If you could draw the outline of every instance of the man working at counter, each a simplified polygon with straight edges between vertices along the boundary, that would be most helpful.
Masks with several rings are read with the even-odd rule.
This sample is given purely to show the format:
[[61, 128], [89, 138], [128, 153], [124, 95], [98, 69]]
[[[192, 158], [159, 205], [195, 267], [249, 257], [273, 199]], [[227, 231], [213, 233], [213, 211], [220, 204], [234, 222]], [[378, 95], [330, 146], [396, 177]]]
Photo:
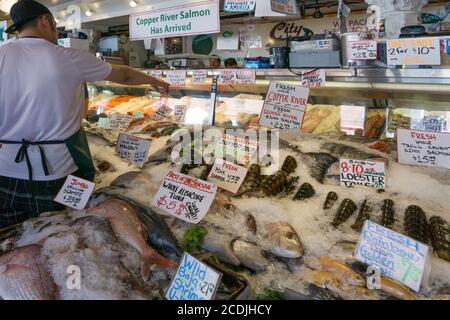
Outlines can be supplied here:
[[57, 46], [58, 34], [53, 16], [45, 6], [32, 0], [20, 0], [11, 9], [10, 15], [14, 24], [6, 30], [10, 33], [19, 32], [19, 37], [9, 41], [0, 48], [0, 73], [2, 77], [0, 84], [0, 228], [19, 223], [47, 211], [56, 211], [64, 208], [53, 200], [69, 174], [90, 180], [94, 179], [95, 171], [86, 137], [81, 127], [84, 93], [84, 82], [107, 80], [127, 85], [149, 84], [164, 93], [168, 92], [169, 84], [161, 80], [125, 66], [113, 66], [98, 59], [89, 53]]

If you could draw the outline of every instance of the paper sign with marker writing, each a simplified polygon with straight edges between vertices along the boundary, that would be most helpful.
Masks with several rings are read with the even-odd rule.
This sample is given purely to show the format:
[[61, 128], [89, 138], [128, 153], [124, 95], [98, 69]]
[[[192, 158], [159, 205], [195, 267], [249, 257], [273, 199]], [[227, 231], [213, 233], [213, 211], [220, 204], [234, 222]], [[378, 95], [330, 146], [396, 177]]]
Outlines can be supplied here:
[[206, 81], [207, 75], [207, 71], [205, 70], [193, 70], [192, 72], [192, 76], [191, 83], [205, 83]]
[[348, 52], [350, 60], [373, 60], [377, 58], [377, 42], [374, 40], [362, 40], [358, 41], [352, 41], [348, 42], [347, 47]]
[[277, 82], [271, 82], [269, 88], [261, 113], [259, 125], [271, 128], [280, 129], [291, 129], [300, 128], [302, 124], [308, 99], [309, 95], [309, 88], [297, 85]]
[[133, 136], [128, 134], [120, 133], [118, 139], [116, 147], [116, 153], [121, 159], [133, 164], [135, 164], [139, 166], [143, 166], [147, 158], [151, 143], [149, 140], [144, 139]]
[[174, 86], [184, 86], [186, 81], [186, 71], [184, 70], [169, 70], [166, 72], [167, 82]]
[[239, 163], [244, 164], [248, 163], [255, 153], [257, 151], [259, 143], [257, 141], [257, 137], [243, 137], [225, 134], [223, 137], [217, 140], [215, 154], [223, 156], [230, 156], [231, 158]]
[[255, 84], [256, 80], [256, 74], [255, 70], [241, 69], [242, 70], [238, 70], [240, 69], [236, 70], [236, 84]]
[[66, 179], [62, 187], [55, 198], [54, 201], [69, 207], [79, 210], [83, 210], [85, 207], [95, 187], [95, 183], [89, 181], [75, 176], [69, 175]]
[[402, 129], [397, 129], [398, 162], [404, 164], [427, 166], [436, 167], [450, 168], [450, 133], [441, 133], [426, 131]]
[[186, 114], [187, 106], [185, 105], [175, 105], [174, 108], [174, 121], [180, 123], [184, 123]]
[[318, 70], [305, 73], [302, 77], [302, 86], [309, 87], [320, 87], [324, 85], [326, 80], [326, 75], [325, 70], [321, 69], [322, 70]]
[[247, 174], [248, 169], [239, 165], [217, 158], [212, 168], [208, 177], [208, 181], [215, 183], [219, 188], [226, 190], [235, 194], [237, 193]]
[[113, 113], [115, 114], [109, 114], [105, 125], [104, 124], [104, 129], [111, 130], [116, 130], [114, 129], [121, 130], [126, 130], [129, 126], [132, 120], [133, 120], [133, 116], [125, 114], [117, 113]]
[[219, 84], [234, 84], [236, 81], [236, 70], [232, 69], [226, 69], [220, 71], [218, 81]]
[[161, 70], [150, 70], [149, 72], [151, 76], [157, 77], [159, 78], [163, 76], [163, 71]]
[[441, 65], [440, 46], [440, 42], [439, 38], [411, 38], [409, 39], [403, 39], [387, 40], [387, 65]]
[[340, 159], [340, 177], [341, 185], [348, 187], [357, 185], [361, 185], [371, 187], [378, 189], [384, 189], [386, 185], [385, 166], [384, 162], [377, 162], [365, 160]]
[[377, 269], [383, 274], [402, 283], [415, 291], [419, 291], [423, 276], [426, 272], [427, 261], [429, 258], [429, 247], [426, 245], [413, 239], [377, 224], [369, 220], [366, 220], [363, 227], [356, 249], [355, 254], [356, 259]]
[[225, 0], [224, 5], [224, 12], [250, 12], [254, 10], [256, 4], [256, 0]]
[[191, 223], [197, 224], [205, 217], [215, 197], [217, 187], [215, 184], [199, 179], [180, 173], [171, 170], [165, 177], [158, 191], [152, 201], [151, 205], [158, 208], [164, 212], [170, 215]]
[[215, 295], [222, 276], [223, 275], [187, 253], [184, 253], [177, 271], [166, 294], [166, 299], [171, 300], [212, 300]]

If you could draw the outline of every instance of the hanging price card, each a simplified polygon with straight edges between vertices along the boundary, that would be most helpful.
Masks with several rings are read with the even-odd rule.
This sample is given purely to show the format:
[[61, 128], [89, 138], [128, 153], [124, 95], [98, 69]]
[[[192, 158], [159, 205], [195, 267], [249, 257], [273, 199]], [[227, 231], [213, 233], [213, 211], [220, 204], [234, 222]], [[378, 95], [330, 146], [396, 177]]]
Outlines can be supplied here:
[[326, 80], [326, 75], [325, 70], [322, 69], [314, 71], [308, 72], [302, 75], [302, 86], [309, 87], [320, 87], [324, 85]]
[[169, 70], [166, 72], [167, 82], [174, 86], [183, 86], [185, 85], [186, 77], [186, 71], [184, 70]]
[[440, 41], [438, 37], [436, 38], [415, 38], [405, 39], [387, 40], [387, 65], [441, 65], [440, 46]]
[[207, 75], [207, 71], [205, 70], [193, 70], [192, 72], [192, 76], [191, 83], [205, 83], [206, 81]]
[[382, 162], [377, 162], [362, 160], [340, 159], [340, 177], [341, 185], [348, 187], [358, 185], [362, 185], [379, 189], [384, 189], [386, 183], [385, 168], [385, 164]]
[[170, 171], [166, 176], [163, 181], [151, 204], [166, 213], [188, 222], [196, 224], [202, 220], [208, 211], [214, 199], [217, 190], [217, 186], [209, 182], [176, 172]]
[[220, 71], [218, 81], [219, 84], [234, 84], [236, 81], [236, 70], [232, 69], [226, 69]]
[[113, 113], [115, 114], [109, 114], [105, 125], [104, 124], [104, 129], [113, 130], [115, 129], [120, 130], [126, 130], [129, 126], [132, 120], [133, 120], [133, 116], [125, 114], [117, 113]]
[[373, 60], [377, 58], [377, 42], [374, 40], [362, 40], [358, 41], [352, 41], [348, 42], [347, 47], [349, 55], [349, 60]]
[[441, 133], [426, 131], [402, 129], [397, 129], [398, 162], [405, 164], [450, 168], [450, 133]]
[[236, 70], [236, 83], [239, 84], [255, 84], [256, 80], [256, 74], [255, 70], [242, 69], [238, 70], [240, 69]]
[[90, 182], [90, 181], [73, 176], [69, 175], [65, 181], [62, 187], [55, 198], [54, 201], [69, 207], [79, 210], [83, 210], [85, 207], [95, 187], [95, 183]]
[[217, 290], [222, 274], [211, 268], [187, 253], [184, 253], [177, 271], [166, 294], [166, 299], [171, 300], [212, 300]]
[[133, 136], [128, 134], [120, 133], [118, 139], [116, 147], [116, 152], [119, 157], [123, 160], [136, 165], [143, 166], [147, 158], [151, 143], [149, 140], [144, 139]]

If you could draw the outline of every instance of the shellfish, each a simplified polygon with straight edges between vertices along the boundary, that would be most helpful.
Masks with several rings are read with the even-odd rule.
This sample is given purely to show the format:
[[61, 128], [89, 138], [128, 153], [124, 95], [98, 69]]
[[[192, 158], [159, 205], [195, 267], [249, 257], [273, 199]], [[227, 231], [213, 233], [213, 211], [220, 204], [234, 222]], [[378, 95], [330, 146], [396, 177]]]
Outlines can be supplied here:
[[424, 212], [419, 206], [411, 205], [406, 208], [405, 212], [404, 221], [404, 227], [406, 235], [412, 238], [425, 244], [429, 243], [428, 242], [429, 236], [427, 220]]
[[354, 223], [351, 227], [356, 230], [360, 232], [362, 228], [365, 221], [366, 220], [370, 219], [370, 214], [372, 210], [372, 208], [371, 206], [367, 204], [367, 200], [364, 200], [364, 202], [362, 204], [357, 217]]
[[439, 257], [445, 260], [450, 262], [450, 251], [449, 232], [446, 221], [442, 218], [438, 216], [434, 216], [430, 218], [429, 223], [430, 236], [433, 249]]
[[314, 196], [315, 192], [315, 191], [312, 185], [308, 183], [303, 183], [295, 195], [293, 199], [296, 200], [302, 200], [310, 198]]
[[382, 214], [381, 225], [388, 228], [394, 224], [395, 220], [395, 211], [393, 207], [394, 206], [394, 202], [390, 199], [385, 199], [383, 202], [382, 210]]
[[297, 167], [297, 163], [294, 157], [291, 156], [287, 156], [283, 163], [281, 170], [282, 171], [286, 172], [288, 175], [294, 172]]
[[332, 222], [332, 225], [336, 227], [348, 220], [352, 214], [356, 211], [357, 207], [355, 203], [352, 200], [348, 199], [344, 199], [341, 203]]
[[283, 186], [287, 181], [287, 175], [286, 173], [282, 171], [278, 171], [275, 175], [267, 176], [262, 182], [260, 187], [263, 192], [268, 196], [272, 196], [276, 195], [280, 192], [282, 191]]
[[324, 210], [329, 209], [331, 208], [338, 199], [338, 195], [335, 192], [331, 191], [327, 194], [323, 207]]

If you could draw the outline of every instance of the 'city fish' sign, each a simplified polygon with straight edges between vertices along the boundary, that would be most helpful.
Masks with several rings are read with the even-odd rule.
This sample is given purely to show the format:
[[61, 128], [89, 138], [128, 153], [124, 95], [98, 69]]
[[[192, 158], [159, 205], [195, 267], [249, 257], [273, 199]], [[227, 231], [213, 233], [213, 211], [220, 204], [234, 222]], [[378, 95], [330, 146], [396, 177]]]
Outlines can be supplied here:
[[136, 40], [162, 38], [178, 36], [185, 36], [190, 35], [215, 33], [220, 32], [219, 9], [219, 0], [206, 1], [176, 6], [172, 6], [151, 11], [130, 15], [130, 40]]

